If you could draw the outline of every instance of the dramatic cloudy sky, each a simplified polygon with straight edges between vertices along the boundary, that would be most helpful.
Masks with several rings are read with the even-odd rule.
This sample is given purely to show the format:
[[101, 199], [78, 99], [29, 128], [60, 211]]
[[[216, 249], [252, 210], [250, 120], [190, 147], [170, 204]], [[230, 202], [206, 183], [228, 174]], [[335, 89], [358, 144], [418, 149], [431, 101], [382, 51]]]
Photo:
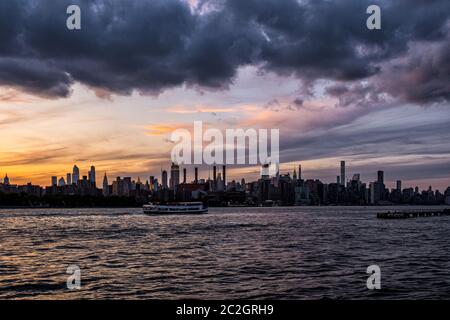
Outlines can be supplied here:
[[[348, 176], [360, 172], [364, 181], [375, 180], [376, 170], [383, 169], [390, 184], [397, 179], [405, 180], [405, 185], [434, 186], [444, 190], [450, 183], [450, 3], [446, 0], [397, 0], [393, 1], [337, 0], [138, 0], [134, 1], [112, 0], [1, 0], [0, 8], [0, 175], [7, 173], [15, 183], [48, 183], [51, 175], [64, 176], [76, 162], [84, 172], [90, 164], [96, 165], [99, 174], [140, 176], [159, 175], [160, 167], [168, 167], [171, 145], [167, 136], [174, 128], [191, 127], [194, 120], [202, 120], [208, 127], [229, 128], [280, 128], [281, 168], [285, 172], [301, 162], [306, 179], [316, 177], [326, 182], [334, 181], [339, 172], [339, 160], [347, 160]], [[77, 3], [82, 9], [82, 31], [69, 31], [66, 27], [66, 7]], [[377, 3], [382, 9], [382, 30], [366, 29], [366, 7]], [[259, 172], [255, 166], [231, 169], [229, 178], [256, 178]]]

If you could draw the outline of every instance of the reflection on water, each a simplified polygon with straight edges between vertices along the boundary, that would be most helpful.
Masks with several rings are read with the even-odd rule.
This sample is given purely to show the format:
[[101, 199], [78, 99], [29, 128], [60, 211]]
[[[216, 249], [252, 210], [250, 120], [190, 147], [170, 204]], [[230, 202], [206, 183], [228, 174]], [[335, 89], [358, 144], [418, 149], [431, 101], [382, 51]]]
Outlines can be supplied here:
[[[194, 216], [144, 216], [139, 209], [86, 209], [0, 210], [0, 298], [55, 298], [60, 299], [97, 298], [170, 299], [189, 298], [212, 299], [239, 298], [311, 299], [328, 298], [394, 298], [450, 298], [450, 217], [423, 218], [392, 221], [375, 219], [375, 213], [389, 208], [328, 207], [300, 208], [287, 207], [283, 208], [226, 208], [210, 209], [210, 214]], [[381, 291], [374, 292], [366, 289], [366, 267], [373, 264], [381, 266]], [[81, 269], [81, 290], [71, 291], [66, 288], [66, 270], [69, 265], [78, 265]]]

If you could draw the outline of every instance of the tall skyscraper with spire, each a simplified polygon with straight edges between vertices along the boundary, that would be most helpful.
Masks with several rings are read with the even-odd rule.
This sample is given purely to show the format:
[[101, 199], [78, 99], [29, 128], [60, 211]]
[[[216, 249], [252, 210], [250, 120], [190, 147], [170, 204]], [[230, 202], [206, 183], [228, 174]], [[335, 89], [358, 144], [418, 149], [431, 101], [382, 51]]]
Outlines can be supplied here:
[[103, 191], [102, 189], [103, 196], [108, 197], [109, 195], [109, 185], [107, 177], [106, 172], [105, 172], [103, 180]]

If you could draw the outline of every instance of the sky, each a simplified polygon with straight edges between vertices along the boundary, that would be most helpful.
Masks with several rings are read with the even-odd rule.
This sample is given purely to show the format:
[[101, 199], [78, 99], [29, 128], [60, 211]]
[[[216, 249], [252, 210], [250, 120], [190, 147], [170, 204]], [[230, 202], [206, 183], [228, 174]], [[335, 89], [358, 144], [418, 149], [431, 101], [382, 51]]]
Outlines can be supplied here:
[[[176, 0], [102, 1], [1, 0], [0, 5], [0, 176], [8, 175], [13, 183], [50, 184], [50, 176], [65, 176], [76, 163], [84, 176], [91, 165], [96, 165], [98, 178], [106, 172], [110, 179], [119, 176], [147, 179], [151, 175], [159, 176], [161, 168], [168, 169], [170, 164], [170, 133], [177, 128], [192, 129], [194, 121], [202, 120], [206, 126], [222, 129], [245, 128], [280, 129], [280, 150], [281, 172], [287, 172], [302, 164], [304, 178], [318, 178], [325, 182], [334, 182], [339, 172], [339, 160], [347, 161], [347, 178], [358, 172], [365, 182], [376, 180], [376, 170], [384, 170], [388, 186], [393, 187], [396, 180], [402, 180], [404, 186], [434, 187], [444, 190], [450, 185], [450, 4], [446, 1], [389, 1], [203, 0], [194, 1]], [[82, 29], [75, 31], [66, 29], [66, 7], [77, 3], [81, 9]], [[261, 171], [256, 165], [229, 168], [228, 179], [256, 179]], [[381, 30], [368, 30], [366, 9], [372, 3], [381, 7]], [[209, 171], [203, 166], [201, 175], [206, 178]], [[188, 168], [190, 178], [194, 169]]]

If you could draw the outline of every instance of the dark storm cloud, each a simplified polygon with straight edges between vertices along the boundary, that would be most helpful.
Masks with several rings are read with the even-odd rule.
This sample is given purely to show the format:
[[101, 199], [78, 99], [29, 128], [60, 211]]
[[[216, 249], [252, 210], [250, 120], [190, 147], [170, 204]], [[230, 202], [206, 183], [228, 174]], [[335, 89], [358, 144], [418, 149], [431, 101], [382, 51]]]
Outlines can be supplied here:
[[[94, 88], [120, 94], [129, 94], [134, 90], [144, 93], [156, 93], [168, 88], [184, 84], [222, 90], [233, 82], [239, 67], [254, 64], [265, 71], [295, 76], [307, 83], [320, 79], [326, 79], [350, 82], [363, 79], [373, 80], [379, 89], [410, 101], [423, 103], [449, 99], [448, 55], [448, 37], [450, 6], [448, 0], [422, 1], [358, 1], [234, 0], [201, 1], [202, 5], [213, 10], [194, 10], [183, 0], [141, 0], [137, 1], [105, 0], [94, 1], [82, 0], [2, 0], [0, 6], [0, 85], [8, 85], [46, 97], [64, 97], [70, 94], [70, 86], [77, 81]], [[79, 4], [82, 10], [82, 31], [70, 31], [65, 27], [66, 9], [69, 4]], [[367, 6], [374, 2], [382, 6], [382, 30], [370, 31], [365, 27]], [[420, 61], [409, 52], [410, 43], [424, 41], [440, 45], [440, 52], [421, 51]], [[375, 81], [387, 72], [394, 72], [399, 81], [395, 91]], [[419, 82], [410, 79], [412, 68], [418, 62], [422, 71]], [[403, 56], [410, 60], [402, 64], [385, 66], [391, 60]], [[409, 86], [418, 83], [420, 88], [408, 94]], [[361, 94], [361, 88], [350, 86], [350, 91]]]

